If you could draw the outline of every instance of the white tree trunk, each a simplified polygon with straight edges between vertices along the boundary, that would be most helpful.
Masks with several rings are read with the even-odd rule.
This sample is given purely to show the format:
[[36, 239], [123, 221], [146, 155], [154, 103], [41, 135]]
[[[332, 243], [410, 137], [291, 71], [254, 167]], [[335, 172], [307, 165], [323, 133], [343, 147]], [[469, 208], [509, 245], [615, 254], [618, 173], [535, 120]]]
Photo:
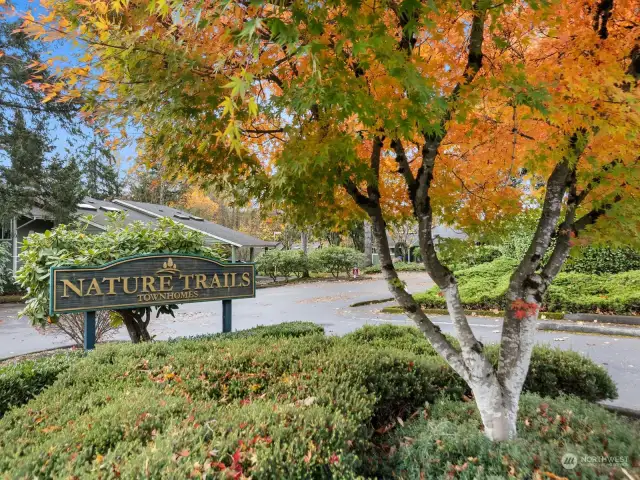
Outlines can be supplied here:
[[506, 402], [500, 384], [496, 382], [485, 381], [471, 386], [474, 396], [485, 430], [484, 432], [487, 437], [493, 441], [503, 441], [515, 438], [517, 434], [516, 423], [518, 400]]

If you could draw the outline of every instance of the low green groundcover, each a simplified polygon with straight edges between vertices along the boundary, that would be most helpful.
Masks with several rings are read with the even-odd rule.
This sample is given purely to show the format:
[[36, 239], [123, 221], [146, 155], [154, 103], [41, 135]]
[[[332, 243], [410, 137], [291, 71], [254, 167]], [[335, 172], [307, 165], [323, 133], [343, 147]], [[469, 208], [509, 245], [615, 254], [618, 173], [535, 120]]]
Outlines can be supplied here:
[[[448, 398], [458, 402], [469, 393], [465, 384], [432, 350], [416, 329], [389, 326], [365, 328], [343, 338], [325, 337], [311, 324], [296, 323], [262, 328], [238, 334], [143, 344], [108, 344], [62, 368], [53, 382], [25, 405], [9, 409], [0, 421], [0, 472], [15, 478], [183, 478], [187, 477], [303, 479], [312, 478], [355, 478], [362, 474], [377, 475], [372, 460], [379, 430], [397, 417], [408, 419], [419, 407]], [[537, 348], [526, 388], [533, 392], [554, 394], [573, 393], [593, 400], [616, 397], [615, 387], [603, 368], [574, 353]], [[495, 347], [488, 347], [490, 354], [495, 356]]]
[[[621, 273], [600, 275], [562, 272], [558, 275], [549, 288], [543, 303], [543, 310], [585, 313], [596, 312], [604, 313], [633, 314], [640, 312], [640, 269]], [[501, 257], [494, 261], [456, 272], [461, 298], [465, 308], [490, 310], [495, 309], [503, 310], [506, 306], [506, 293], [510, 277], [516, 266], [516, 261]], [[414, 295], [417, 301], [427, 308], [442, 308], [447, 306], [436, 286], [425, 292]]]
[[417, 413], [415, 419], [396, 429], [380, 441], [379, 472], [388, 478], [407, 479], [504, 479], [508, 478], [551, 479], [567, 478], [572, 479], [635, 479], [640, 472], [640, 425], [616, 416], [597, 406], [576, 398], [568, 397], [549, 399], [526, 393], [521, 397], [518, 426], [519, 439], [498, 444], [491, 443], [482, 433], [482, 424], [474, 404], [450, 401], [441, 401]]

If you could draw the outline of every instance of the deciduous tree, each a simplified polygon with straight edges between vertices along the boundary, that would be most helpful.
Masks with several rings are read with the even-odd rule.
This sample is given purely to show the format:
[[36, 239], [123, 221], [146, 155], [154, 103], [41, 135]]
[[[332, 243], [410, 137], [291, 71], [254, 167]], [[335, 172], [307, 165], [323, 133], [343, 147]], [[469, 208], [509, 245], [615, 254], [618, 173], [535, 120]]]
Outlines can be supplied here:
[[[83, 64], [66, 69], [67, 84], [51, 87], [49, 98], [71, 99], [82, 91], [96, 120], [138, 124], [144, 133], [139, 146], [144, 155], [207, 182], [235, 183], [259, 196], [285, 202], [291, 211], [305, 218], [342, 219], [366, 215], [371, 222], [383, 271], [393, 295], [436, 349], [471, 386], [489, 438], [503, 440], [515, 436], [518, 401], [530, 359], [541, 298], [575, 242], [630, 241], [637, 236], [640, 132], [638, 81], [640, 74], [638, 3], [633, 0], [582, 0], [532, 1], [446, 0], [438, 3], [416, 0], [370, 0], [314, 2], [279, 2], [232, 0], [195, 4], [179, 0], [92, 2], [73, 0], [45, 0], [49, 12], [39, 19], [25, 15], [24, 30], [32, 35], [53, 38], [73, 36], [85, 45]], [[501, 228], [505, 221], [533, 205], [541, 209], [535, 234], [510, 283], [499, 365], [494, 369], [464, 315], [454, 274], [439, 261], [431, 232], [435, 217], [475, 233]], [[402, 217], [413, 217], [418, 226], [420, 249], [427, 271], [443, 293], [461, 346], [457, 350], [418, 306], [394, 270], [386, 236], [387, 224]]]

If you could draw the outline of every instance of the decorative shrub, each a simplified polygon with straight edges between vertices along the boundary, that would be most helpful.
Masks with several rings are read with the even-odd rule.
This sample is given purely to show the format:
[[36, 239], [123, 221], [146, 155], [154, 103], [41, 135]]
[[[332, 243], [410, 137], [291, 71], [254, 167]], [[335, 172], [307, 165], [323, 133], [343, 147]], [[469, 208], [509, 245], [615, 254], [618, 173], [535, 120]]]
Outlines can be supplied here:
[[619, 273], [634, 270], [640, 270], [640, 251], [629, 248], [582, 247], [574, 249], [574, 250], [564, 266], [563, 271], [570, 272], [592, 274], [596, 274]]
[[[126, 478], [238, 477], [303, 479], [314, 478], [356, 478], [370, 468], [361, 462], [371, 455], [375, 431], [384, 431], [397, 417], [408, 418], [420, 407], [448, 396], [459, 400], [468, 387], [438, 356], [414, 353], [421, 338], [409, 329], [384, 328], [372, 329], [343, 338], [320, 336], [303, 323], [256, 328], [250, 333], [225, 334], [216, 337], [137, 344], [104, 344], [57, 375], [57, 380], [25, 406], [10, 410], [0, 421], [0, 473], [19, 478], [103, 478], [107, 476]], [[560, 353], [543, 361], [565, 363]], [[375, 340], [387, 339], [395, 345], [387, 348]], [[548, 389], [549, 382], [532, 382], [541, 385]], [[469, 409], [474, 405], [457, 402]]]
[[36, 396], [55, 381], [59, 374], [68, 369], [72, 363], [80, 358], [81, 352], [69, 352], [34, 360], [23, 361], [18, 363], [0, 367], [0, 417], [12, 407], [22, 405]]
[[[542, 309], [554, 312], [561, 312], [634, 314], [640, 312], [640, 269], [616, 274], [597, 275], [561, 272], [550, 286], [543, 300]], [[465, 308], [477, 310], [503, 310], [507, 307], [505, 295], [511, 275], [516, 266], [516, 262], [505, 257], [501, 257], [494, 261], [456, 272], [462, 302]], [[413, 297], [426, 308], [446, 308], [446, 302], [435, 286], [425, 292], [416, 294]]]
[[[524, 391], [551, 397], [556, 397], [562, 395], [574, 395], [586, 400], [594, 402], [609, 399], [614, 399], [618, 397], [617, 387], [604, 367], [575, 351], [569, 351], [537, 345], [533, 350], [529, 370], [523, 387]], [[499, 356], [499, 345], [488, 345], [485, 349], [491, 362], [497, 367]]]
[[77, 364], [25, 408], [9, 412], [0, 422], [0, 472], [10, 472], [13, 477], [65, 478], [76, 475], [80, 478], [101, 478], [107, 473], [124, 478], [185, 478], [193, 475], [268, 478], [354, 478], [359, 461], [357, 454], [367, 444], [370, 432], [367, 426], [374, 398], [371, 394], [313, 366], [304, 371], [304, 362], [309, 362], [315, 352], [325, 351], [335, 342], [330, 338], [314, 336], [297, 339], [274, 339], [247, 338], [242, 340], [192, 341], [130, 345], [105, 345]]
[[[530, 368], [524, 384], [524, 391], [555, 397], [564, 394], [575, 395], [586, 400], [597, 401], [617, 398], [617, 388], [604, 367], [577, 352], [551, 348], [543, 346], [535, 346], [532, 353]], [[366, 326], [344, 337], [344, 341], [351, 344], [368, 345], [376, 349], [393, 348], [410, 352], [416, 355], [432, 356], [444, 365], [446, 365], [417, 327], [388, 325]], [[499, 345], [487, 345], [484, 349], [492, 363], [497, 366], [499, 355]], [[449, 336], [450, 341], [458, 348], [458, 341]]]
[[342, 272], [349, 276], [353, 267], [362, 265], [364, 261], [364, 255], [355, 249], [344, 247], [331, 246], [317, 249], [309, 254], [309, 259], [315, 271], [331, 273], [336, 279]]
[[[488, 478], [629, 478], [640, 471], [640, 429], [630, 421], [610, 413], [601, 407], [576, 398], [566, 397], [547, 399], [526, 393], [521, 397], [518, 426], [519, 438], [513, 441], [493, 443], [484, 436], [479, 415], [473, 403], [442, 401], [423, 411], [415, 420], [397, 428], [383, 443], [393, 446], [391, 456], [380, 458], [378, 475], [384, 478], [413, 479], [458, 478], [466, 479]], [[572, 470], [562, 466], [562, 459], [565, 454], [577, 455], [577, 465]], [[586, 456], [595, 458], [595, 463], [584, 461]], [[627, 470], [627, 475], [623, 474], [621, 467]]]
[[[474, 309], [504, 309], [506, 305], [505, 296], [511, 275], [516, 267], [516, 262], [505, 257], [501, 257], [491, 262], [482, 264], [456, 272], [458, 284], [462, 301], [465, 308]], [[436, 286], [424, 293], [415, 294], [414, 297], [419, 303], [428, 308], [446, 308], [446, 301], [440, 294], [439, 288]]]
[[[395, 348], [419, 355], [438, 356], [438, 354], [417, 327], [409, 326], [403, 326], [388, 324], [383, 324], [379, 325], [367, 325], [344, 336], [344, 342], [362, 345], [366, 345], [378, 348]], [[447, 339], [458, 349], [458, 343], [454, 336], [446, 335]]]
[[264, 326], [258, 326], [250, 329], [224, 333], [208, 334], [170, 339], [169, 342], [191, 341], [192, 340], [239, 339], [252, 337], [265, 338], [295, 338], [310, 335], [315, 335], [324, 334], [324, 328], [317, 324], [311, 322], [294, 321], [274, 325]]
[[261, 255], [256, 261], [256, 268], [260, 273], [271, 277], [275, 281], [279, 275], [287, 279], [294, 275], [299, 278], [304, 274], [304, 272], [309, 270], [309, 262], [308, 257], [304, 255], [302, 251], [286, 250], [269, 250]]
[[576, 273], [560, 273], [549, 288], [545, 300], [546, 309], [553, 311], [609, 313], [626, 314], [636, 314], [640, 312], [640, 269], [616, 274], [595, 275]]

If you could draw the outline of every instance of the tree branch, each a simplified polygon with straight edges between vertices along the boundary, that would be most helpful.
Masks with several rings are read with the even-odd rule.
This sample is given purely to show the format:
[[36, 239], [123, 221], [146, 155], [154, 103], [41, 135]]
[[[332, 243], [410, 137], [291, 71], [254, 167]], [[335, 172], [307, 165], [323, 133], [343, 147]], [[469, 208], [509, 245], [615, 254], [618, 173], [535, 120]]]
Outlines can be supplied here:
[[356, 184], [351, 180], [344, 180], [343, 186], [347, 192], [353, 199], [357, 205], [364, 209], [368, 214], [371, 209], [376, 208], [376, 202], [363, 193], [361, 193]]
[[416, 181], [411, 171], [407, 156], [401, 141], [400, 139], [394, 139], [391, 143], [391, 148], [394, 149], [396, 156], [396, 161], [398, 164], [398, 173], [402, 174], [405, 179], [409, 192], [409, 198], [413, 204], [415, 203], [417, 186]]

